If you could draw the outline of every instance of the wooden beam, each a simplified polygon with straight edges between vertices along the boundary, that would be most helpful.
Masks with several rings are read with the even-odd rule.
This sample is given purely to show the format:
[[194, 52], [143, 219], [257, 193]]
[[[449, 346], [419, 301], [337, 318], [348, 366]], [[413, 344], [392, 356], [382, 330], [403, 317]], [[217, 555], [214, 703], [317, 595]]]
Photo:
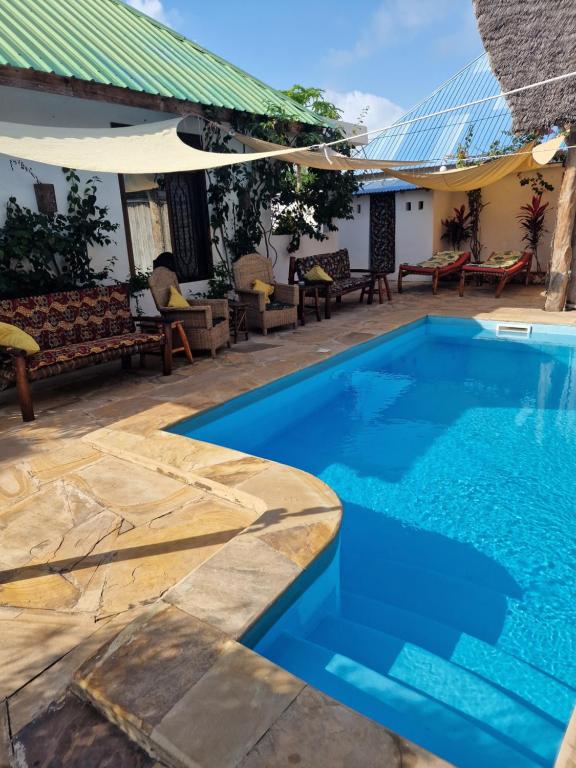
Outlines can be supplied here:
[[[23, 69], [7, 66], [0, 66], [0, 86], [16, 87], [34, 91], [111, 103], [130, 107], [169, 113], [177, 115], [193, 115], [202, 117], [206, 114], [204, 108], [200, 103], [140, 91], [136, 91], [126, 88], [47, 73], [40, 72], [30, 69]], [[229, 122], [233, 110], [223, 108], [217, 108], [217, 122]]]
[[[561, 311], [565, 308], [570, 280], [573, 257], [573, 240], [576, 211], [576, 149], [570, 148], [567, 152], [567, 159], [559, 195], [551, 261], [549, 285], [545, 305], [545, 311]], [[576, 129], [570, 127], [566, 142], [569, 147], [573, 147], [576, 143]]]

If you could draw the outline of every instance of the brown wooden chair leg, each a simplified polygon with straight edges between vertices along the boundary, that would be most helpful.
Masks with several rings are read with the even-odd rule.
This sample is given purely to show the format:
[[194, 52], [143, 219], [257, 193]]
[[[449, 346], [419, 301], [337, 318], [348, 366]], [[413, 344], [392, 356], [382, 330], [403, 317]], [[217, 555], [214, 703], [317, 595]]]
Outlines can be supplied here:
[[378, 289], [378, 294], [379, 304], [383, 304], [384, 297], [383, 296], [383, 276], [379, 275], [377, 279]]
[[183, 348], [186, 357], [189, 363], [193, 363], [193, 356], [185, 330], [181, 322], [176, 325], [176, 333], [177, 333]]
[[325, 319], [330, 319], [331, 315], [330, 300], [330, 296], [327, 292], [325, 299]]
[[397, 290], [398, 293], [402, 293], [403, 287], [402, 289], [402, 284], [403, 274], [402, 269], [399, 269], [398, 275]]
[[[360, 292], [359, 301], [359, 303], [363, 303], [364, 297], [364, 296], [366, 289], [367, 288], [363, 287]], [[367, 302], [370, 303], [370, 302], [371, 301]]]
[[495, 298], [500, 298], [505, 286], [509, 280], [509, 276], [505, 275], [499, 281], [496, 288], [495, 294]]
[[172, 374], [172, 359], [173, 355], [172, 348], [172, 328], [170, 323], [164, 324], [164, 340], [161, 345], [161, 349], [163, 362], [163, 375], [167, 376]]
[[375, 277], [373, 277], [370, 283], [368, 290], [368, 304], [372, 305], [373, 301], [375, 288]]
[[390, 286], [386, 275], [384, 274], [382, 276], [385, 292], [386, 290], [387, 299], [389, 302], [392, 301], [392, 298]]
[[438, 291], [439, 273], [438, 269], [437, 268], [434, 272], [432, 280], [432, 285], [433, 295], [437, 295]]
[[322, 320], [320, 308], [319, 296], [319, 292], [317, 288], [315, 289], [314, 290], [314, 303], [317, 321], [319, 322]]
[[465, 283], [465, 279], [466, 275], [464, 271], [462, 271], [460, 276], [459, 287], [459, 297], [463, 297], [464, 293]]
[[13, 358], [17, 394], [21, 410], [22, 418], [24, 422], [34, 421], [35, 417], [29, 379], [27, 374], [26, 359], [24, 355], [16, 355]]

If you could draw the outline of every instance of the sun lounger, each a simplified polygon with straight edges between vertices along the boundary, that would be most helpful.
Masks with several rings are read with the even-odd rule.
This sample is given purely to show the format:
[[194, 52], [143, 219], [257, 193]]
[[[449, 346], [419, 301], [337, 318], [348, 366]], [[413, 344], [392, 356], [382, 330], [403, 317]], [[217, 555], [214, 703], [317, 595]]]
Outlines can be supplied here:
[[398, 274], [398, 293], [402, 293], [402, 280], [404, 276], [409, 274], [428, 275], [432, 277], [432, 286], [433, 294], [436, 295], [438, 290], [438, 285], [440, 278], [460, 270], [469, 262], [471, 256], [470, 252], [452, 251], [438, 252], [431, 258], [416, 265], [406, 264], [400, 264]]
[[486, 261], [476, 264], [469, 264], [463, 267], [461, 274], [459, 288], [459, 295], [463, 296], [467, 276], [472, 275], [493, 277], [498, 279], [495, 295], [496, 299], [500, 297], [507, 282], [515, 275], [524, 271], [526, 272], [524, 284], [529, 285], [532, 259], [532, 253], [528, 251], [502, 251], [492, 253]]

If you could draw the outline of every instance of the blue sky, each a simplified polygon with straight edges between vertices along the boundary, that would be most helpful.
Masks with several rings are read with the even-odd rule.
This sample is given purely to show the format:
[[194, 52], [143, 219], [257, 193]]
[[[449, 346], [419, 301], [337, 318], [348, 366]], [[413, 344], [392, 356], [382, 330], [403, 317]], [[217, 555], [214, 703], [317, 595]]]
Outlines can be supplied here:
[[365, 121], [371, 129], [390, 122], [430, 93], [447, 78], [483, 52], [470, 0], [339, 0], [295, 0], [280, 3], [273, 0], [214, 0], [200, 3], [187, 0], [126, 0], [132, 5], [157, 18], [185, 35], [277, 88], [286, 88], [295, 83], [324, 88], [331, 99], [344, 109], [344, 119], [355, 120], [364, 106], [370, 107]]

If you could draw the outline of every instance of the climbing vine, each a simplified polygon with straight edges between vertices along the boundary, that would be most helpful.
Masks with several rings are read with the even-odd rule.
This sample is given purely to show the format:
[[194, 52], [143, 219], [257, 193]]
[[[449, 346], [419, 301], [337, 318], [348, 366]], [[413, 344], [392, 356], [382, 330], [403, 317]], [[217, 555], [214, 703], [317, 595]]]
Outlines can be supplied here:
[[94, 285], [108, 276], [112, 259], [102, 270], [94, 271], [88, 251], [88, 246], [105, 246], [113, 243], [111, 235], [119, 225], [108, 220], [108, 208], [97, 204], [98, 177], [88, 178], [83, 185], [75, 170], [63, 169], [68, 186], [66, 213], [42, 214], [20, 205], [15, 197], [10, 197], [7, 204], [5, 224], [0, 229], [0, 295], [4, 297], [19, 297]]
[[[242, 255], [260, 249], [275, 261], [276, 254], [271, 238], [272, 233], [290, 235], [289, 252], [296, 252], [304, 235], [319, 241], [327, 239], [327, 232], [337, 231], [336, 219], [352, 219], [352, 196], [359, 186], [358, 178], [351, 172], [341, 173], [293, 166], [287, 163], [268, 159], [245, 164], [232, 165], [209, 171], [208, 199], [213, 242], [222, 263], [214, 265], [218, 278], [213, 290], [222, 291], [224, 285], [231, 283], [231, 263]], [[297, 85], [284, 93], [324, 119], [319, 125], [295, 124], [292, 118], [280, 108], [270, 106], [267, 118], [244, 113], [235, 116], [231, 131], [226, 131], [214, 122], [207, 122], [202, 141], [206, 150], [224, 153], [238, 151], [234, 144], [234, 131], [288, 146], [308, 146], [343, 138], [339, 129], [330, 123], [340, 118], [339, 109], [324, 99], [322, 90]], [[338, 146], [338, 151], [350, 155], [350, 145], [343, 143]]]

